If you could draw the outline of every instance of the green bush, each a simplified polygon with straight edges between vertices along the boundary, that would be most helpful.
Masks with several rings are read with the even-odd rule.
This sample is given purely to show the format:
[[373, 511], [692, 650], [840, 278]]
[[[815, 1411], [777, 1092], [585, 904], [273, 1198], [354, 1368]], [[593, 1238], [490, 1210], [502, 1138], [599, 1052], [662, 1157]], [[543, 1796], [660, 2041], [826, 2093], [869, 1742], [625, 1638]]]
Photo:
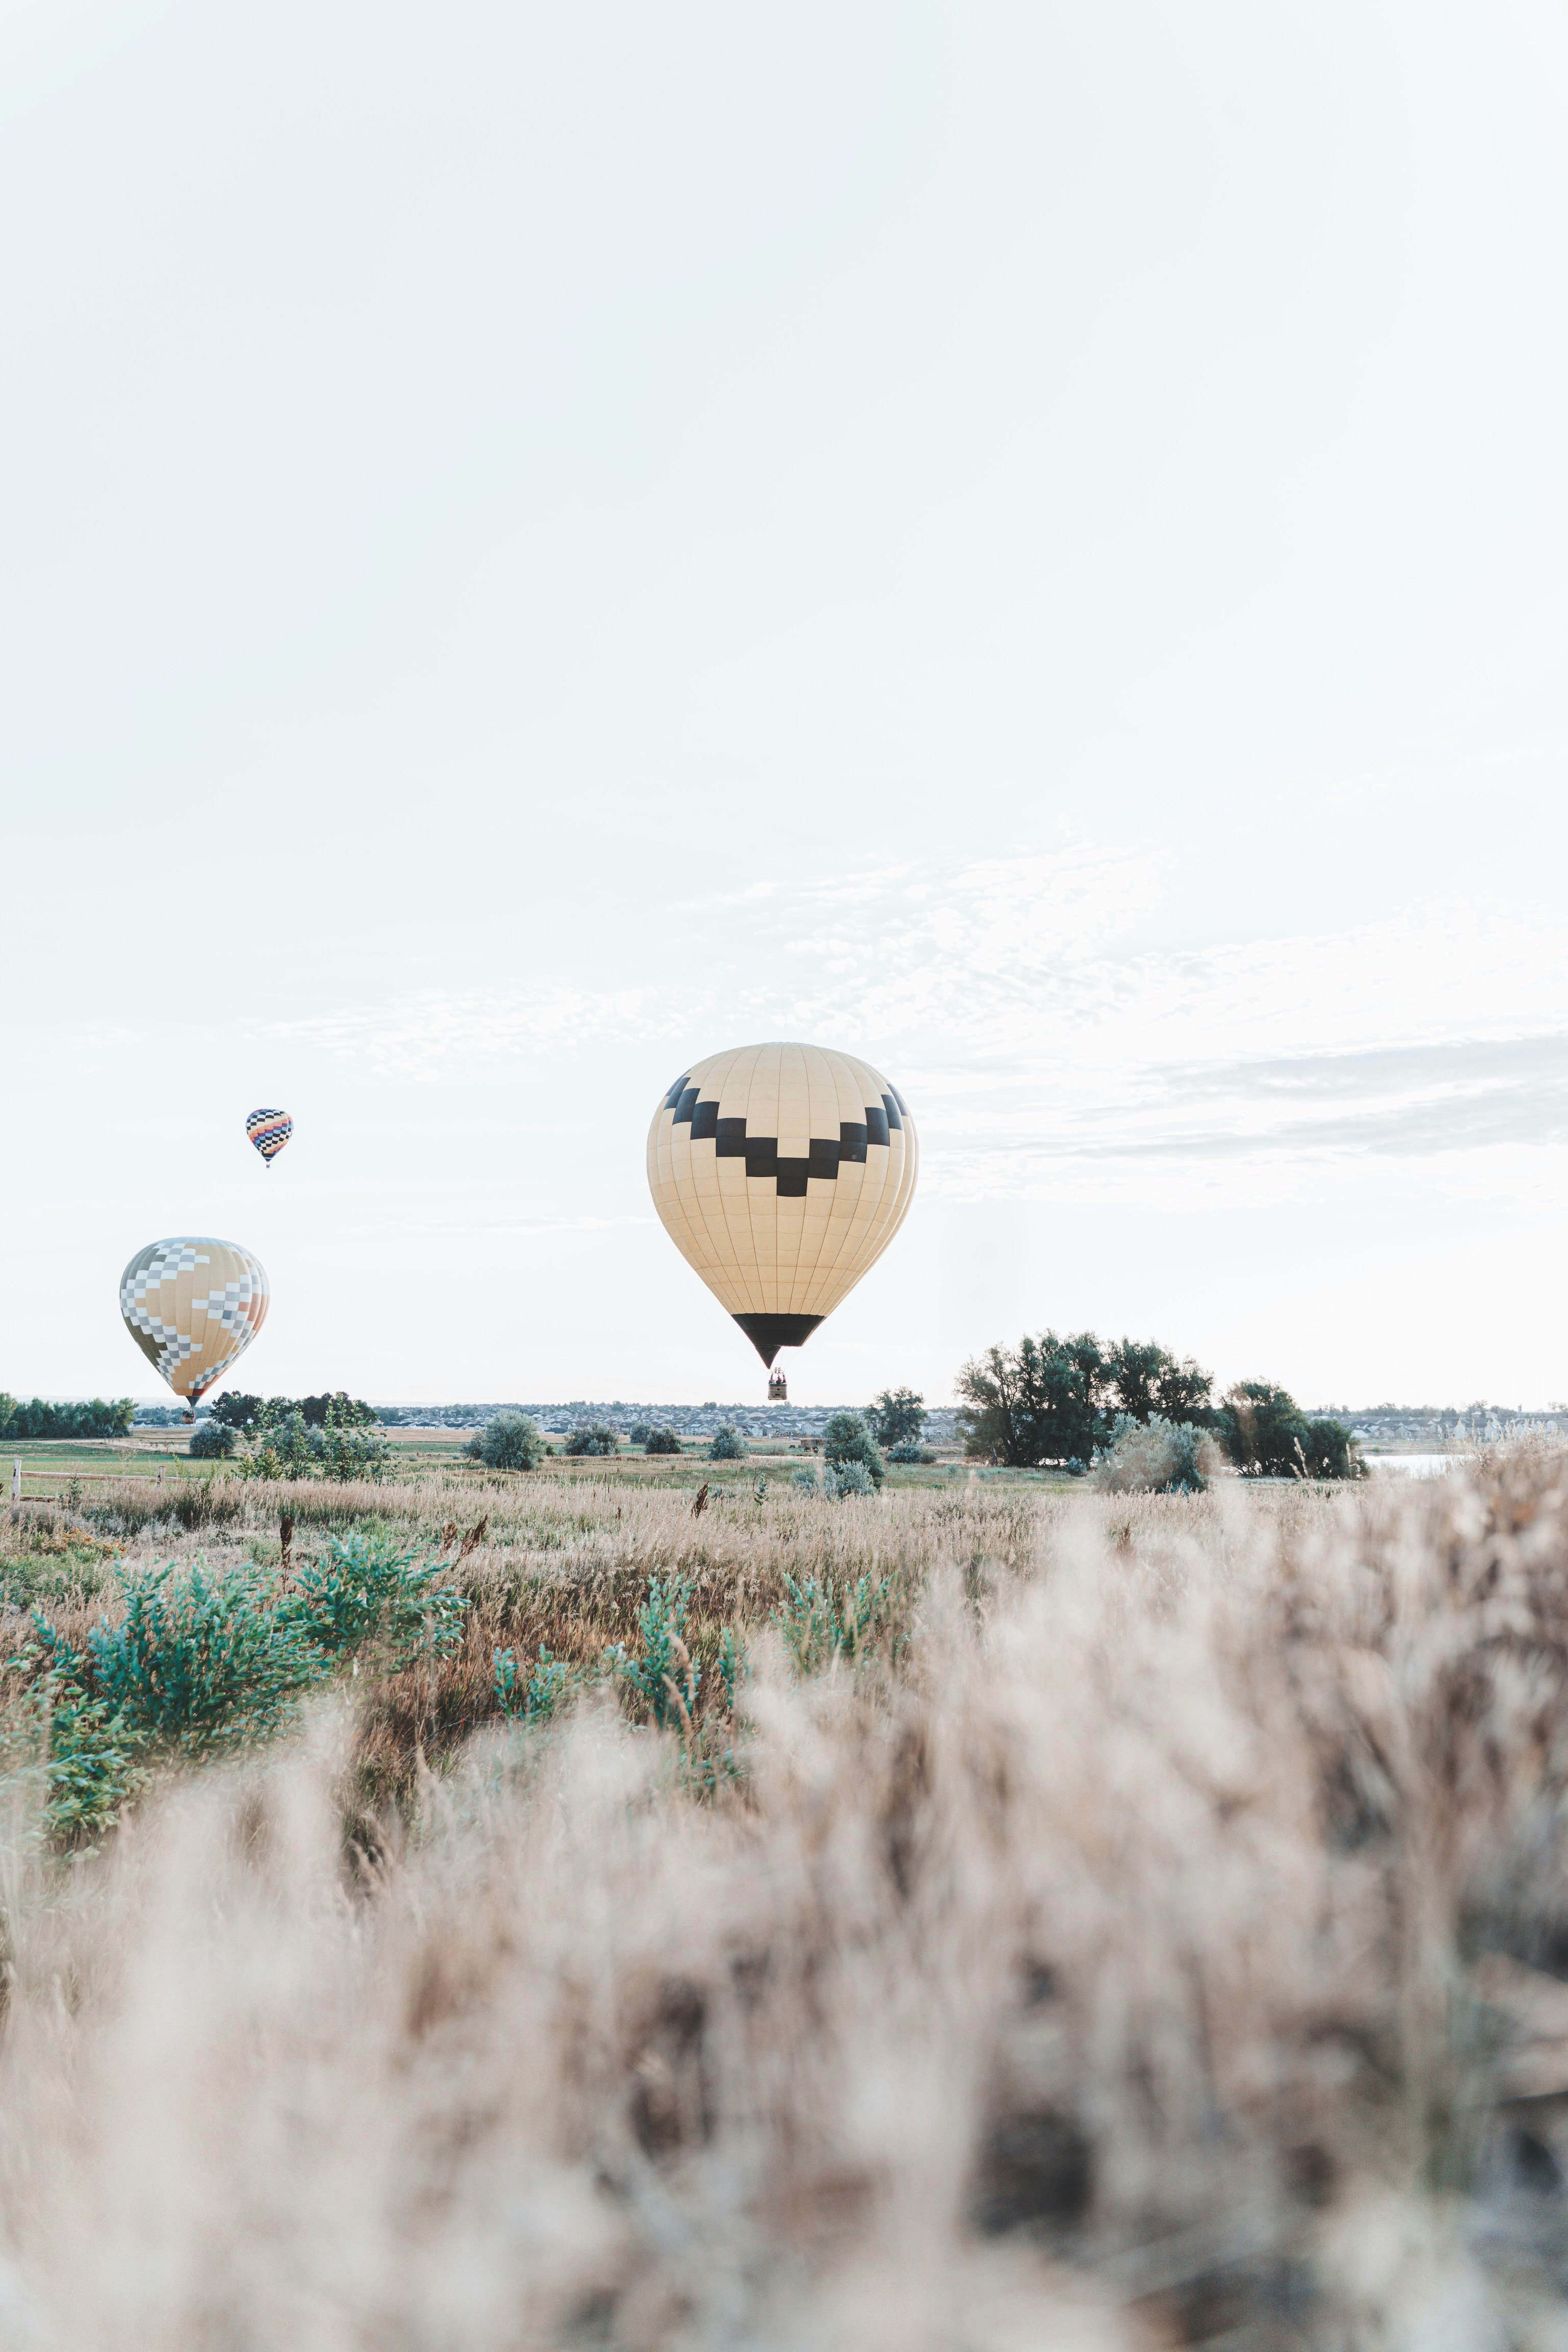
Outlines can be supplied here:
[[322, 1475], [330, 1480], [343, 1484], [365, 1480], [380, 1484], [395, 1462], [394, 1447], [377, 1429], [328, 1421], [321, 1459]]
[[563, 1448], [564, 1454], [571, 1456], [615, 1456], [619, 1447], [617, 1432], [606, 1423], [579, 1423], [571, 1431]]
[[667, 1427], [649, 1430], [643, 1442], [646, 1453], [651, 1455], [680, 1455], [682, 1449], [680, 1439], [673, 1430]]
[[309, 1420], [301, 1404], [285, 1400], [269, 1401], [247, 1424], [255, 1441], [251, 1451], [241, 1456], [237, 1464], [242, 1477], [300, 1480], [320, 1477], [342, 1484], [369, 1479], [379, 1484], [394, 1463], [394, 1450], [374, 1422], [367, 1423], [354, 1400], [330, 1398], [304, 1402], [325, 1404], [325, 1419], [320, 1425]]
[[301, 1693], [374, 1645], [392, 1669], [458, 1644], [467, 1604], [461, 1596], [437, 1583], [445, 1565], [397, 1548], [388, 1538], [357, 1534], [328, 1540], [321, 1559], [300, 1569], [294, 1589], [278, 1596], [269, 1572], [251, 1564], [213, 1571], [200, 1557], [184, 1569], [168, 1562], [121, 1578], [125, 1614], [117, 1623], [101, 1617], [79, 1645], [35, 1610], [32, 1642], [10, 1664], [33, 1673], [24, 1701], [44, 1752], [46, 1826], [61, 1842], [79, 1841], [106, 1829], [158, 1754], [201, 1755], [267, 1737], [287, 1720]]
[[772, 1615], [798, 1671], [805, 1675], [818, 1672], [841, 1654], [856, 1659], [888, 1621], [891, 1592], [886, 1579], [874, 1582], [865, 1574], [839, 1598], [816, 1576], [803, 1580], [785, 1575], [785, 1605]]
[[684, 1632], [693, 1588], [689, 1580], [653, 1579], [637, 1619], [642, 1643], [641, 1656], [633, 1659], [620, 1643], [609, 1646], [604, 1654], [605, 1667], [616, 1675], [658, 1726], [665, 1726], [684, 1716], [688, 1722], [695, 1718], [700, 1672], [685, 1648]]
[[187, 1448], [189, 1459], [226, 1459], [236, 1452], [237, 1434], [232, 1427], [212, 1421], [197, 1425], [191, 1437]]
[[1125, 1414], [1116, 1423], [1110, 1444], [1095, 1465], [1092, 1482], [1104, 1492], [1203, 1492], [1219, 1463], [1219, 1449], [1209, 1433], [1188, 1423], [1172, 1423], [1157, 1414], [1144, 1424]]
[[873, 1486], [879, 1486], [885, 1476], [885, 1464], [879, 1449], [862, 1414], [844, 1410], [830, 1416], [823, 1433], [823, 1454], [829, 1468], [841, 1474], [854, 1465], [861, 1468]]
[[279, 1619], [313, 1650], [323, 1669], [375, 1645], [393, 1667], [407, 1664], [417, 1655], [447, 1653], [459, 1642], [467, 1603], [461, 1595], [438, 1583], [446, 1563], [397, 1545], [388, 1534], [354, 1531], [342, 1538], [328, 1538], [320, 1558], [298, 1570], [294, 1590], [279, 1605]]
[[908, 1442], [893, 1445], [888, 1451], [886, 1458], [889, 1463], [900, 1465], [929, 1465], [935, 1462], [937, 1456], [931, 1449], [918, 1442]]
[[533, 1420], [526, 1414], [502, 1412], [494, 1416], [466, 1444], [464, 1454], [493, 1469], [531, 1471], [543, 1459], [543, 1441]]
[[[132, 1735], [188, 1749], [206, 1748], [264, 1736], [278, 1727], [296, 1694], [318, 1675], [321, 1660], [298, 1628], [273, 1603], [272, 1579], [250, 1564], [213, 1573], [200, 1559], [184, 1570], [164, 1563], [121, 1578], [126, 1613], [118, 1624], [101, 1619], [86, 1638], [92, 1685], [110, 1711]], [[52, 1643], [56, 1665], [68, 1645], [37, 1619], [40, 1638]]]
[[749, 1448], [744, 1438], [733, 1424], [726, 1423], [721, 1426], [714, 1435], [708, 1450], [707, 1458], [710, 1461], [731, 1461], [749, 1459]]
[[828, 1463], [824, 1472], [823, 1491], [829, 1498], [841, 1500], [857, 1496], [875, 1496], [879, 1490], [878, 1483], [863, 1462], [857, 1460]]
[[509, 1649], [493, 1653], [494, 1690], [499, 1711], [509, 1721], [547, 1722], [561, 1710], [584, 1678], [582, 1672], [566, 1662], [555, 1659], [548, 1647], [542, 1647], [531, 1673], [524, 1683], [515, 1654]]

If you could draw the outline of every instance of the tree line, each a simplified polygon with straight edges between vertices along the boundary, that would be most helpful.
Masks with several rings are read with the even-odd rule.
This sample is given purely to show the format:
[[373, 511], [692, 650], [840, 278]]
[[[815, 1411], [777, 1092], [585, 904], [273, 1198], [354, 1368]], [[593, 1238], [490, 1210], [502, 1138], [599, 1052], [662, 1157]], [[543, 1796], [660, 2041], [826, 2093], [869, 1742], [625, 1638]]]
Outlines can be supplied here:
[[1352, 1433], [1337, 1419], [1307, 1416], [1285, 1389], [1266, 1381], [1240, 1381], [1215, 1400], [1213, 1377], [1190, 1358], [1178, 1358], [1155, 1342], [1102, 1342], [1092, 1331], [1060, 1337], [1047, 1329], [1037, 1338], [1026, 1335], [1015, 1350], [994, 1346], [963, 1365], [955, 1386], [963, 1402], [957, 1423], [970, 1457], [1025, 1468], [1053, 1462], [1085, 1470], [1129, 1424], [1187, 1427], [1211, 1433], [1235, 1467], [1247, 1474], [1336, 1478], [1359, 1475]]
[[25, 1403], [0, 1391], [0, 1442], [50, 1438], [60, 1439], [108, 1438], [125, 1435], [131, 1431], [135, 1411], [134, 1401], [129, 1398], [53, 1403], [36, 1397]]

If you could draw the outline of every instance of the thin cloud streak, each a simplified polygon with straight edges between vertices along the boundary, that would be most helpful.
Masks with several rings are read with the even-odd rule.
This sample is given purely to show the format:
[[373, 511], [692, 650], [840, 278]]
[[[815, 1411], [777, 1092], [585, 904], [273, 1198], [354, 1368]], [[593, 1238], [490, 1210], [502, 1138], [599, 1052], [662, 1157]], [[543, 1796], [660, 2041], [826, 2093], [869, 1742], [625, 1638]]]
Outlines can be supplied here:
[[896, 1076], [914, 1103], [927, 1141], [926, 1182], [935, 1195], [1058, 1194], [1086, 1186], [1170, 1199], [1223, 1183], [1308, 1185], [1313, 1170], [1347, 1161], [1457, 1161], [1479, 1150], [1553, 1151], [1568, 1138], [1568, 977], [1558, 930], [1457, 903], [1429, 905], [1344, 930], [1187, 950], [1149, 949], [1139, 937], [1160, 900], [1159, 867], [1150, 856], [1082, 846], [1047, 856], [973, 861], [955, 870], [927, 859], [749, 896], [744, 922], [696, 932], [666, 985], [606, 988], [554, 981], [507, 990], [423, 990], [385, 1004], [259, 1026], [256, 1033], [423, 1085], [601, 1047], [670, 1043], [671, 1057], [755, 1035], [824, 1035], [867, 1053]]

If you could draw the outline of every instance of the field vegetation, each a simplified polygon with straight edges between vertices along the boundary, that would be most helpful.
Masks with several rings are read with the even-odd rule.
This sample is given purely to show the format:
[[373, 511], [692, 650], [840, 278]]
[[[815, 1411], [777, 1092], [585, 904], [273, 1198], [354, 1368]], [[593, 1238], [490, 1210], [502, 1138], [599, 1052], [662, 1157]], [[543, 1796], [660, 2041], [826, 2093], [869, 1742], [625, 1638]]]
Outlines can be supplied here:
[[460, 1465], [373, 1483], [139, 1480], [2, 1514], [5, 2027], [0, 2042], [0, 2347], [1559, 2347], [1568, 2244], [1568, 1461], [1541, 1450], [1426, 1484], [1263, 1486], [1231, 1475], [1164, 1496], [915, 1471], [835, 1496], [736, 1465], [557, 1462], [523, 1474]]

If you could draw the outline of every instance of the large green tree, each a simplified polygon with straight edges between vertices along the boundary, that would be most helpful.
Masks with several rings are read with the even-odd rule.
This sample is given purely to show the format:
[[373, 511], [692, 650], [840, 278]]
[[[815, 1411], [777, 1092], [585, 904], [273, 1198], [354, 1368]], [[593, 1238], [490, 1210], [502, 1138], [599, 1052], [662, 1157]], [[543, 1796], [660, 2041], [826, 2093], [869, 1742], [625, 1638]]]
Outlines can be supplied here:
[[869, 1428], [879, 1444], [887, 1449], [900, 1444], [920, 1444], [928, 1417], [921, 1394], [906, 1387], [881, 1391], [868, 1410]]
[[1272, 1382], [1245, 1381], [1235, 1384], [1227, 1392], [1216, 1417], [1219, 1433], [1233, 1465], [1249, 1475], [1341, 1478], [1359, 1476], [1363, 1467], [1352, 1432], [1338, 1421], [1326, 1417], [1309, 1419], [1287, 1391]]
[[1211, 1401], [1212, 1377], [1191, 1358], [1179, 1359], [1156, 1342], [1135, 1342], [1125, 1337], [1107, 1349], [1105, 1366], [1120, 1412], [1143, 1424], [1157, 1417], [1170, 1423], [1205, 1425], [1212, 1418]]
[[1020, 1467], [1034, 1466], [1047, 1461], [1089, 1461], [1110, 1430], [1112, 1395], [1106, 1354], [1094, 1334], [1086, 1332], [1062, 1339], [1048, 1329], [1037, 1339], [1025, 1335], [1015, 1351], [994, 1346], [963, 1366], [955, 1387], [963, 1402], [958, 1418], [967, 1454]]

